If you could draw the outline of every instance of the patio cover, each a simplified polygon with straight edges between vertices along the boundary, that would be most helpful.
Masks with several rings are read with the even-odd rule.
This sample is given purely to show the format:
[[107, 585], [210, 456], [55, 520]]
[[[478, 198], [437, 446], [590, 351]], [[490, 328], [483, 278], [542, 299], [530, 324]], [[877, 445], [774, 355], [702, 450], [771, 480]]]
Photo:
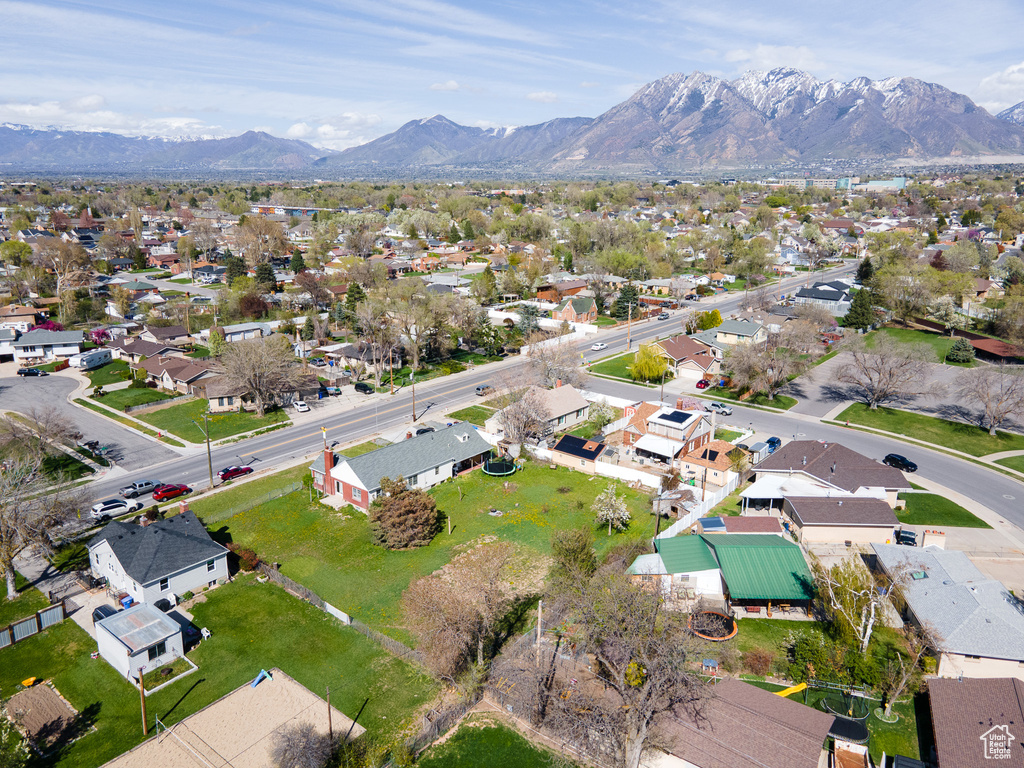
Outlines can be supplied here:
[[664, 437], [651, 434], [645, 434], [634, 444], [634, 448], [638, 450], [642, 450], [655, 455], [663, 457], [670, 461], [685, 447], [683, 443], [676, 442]]

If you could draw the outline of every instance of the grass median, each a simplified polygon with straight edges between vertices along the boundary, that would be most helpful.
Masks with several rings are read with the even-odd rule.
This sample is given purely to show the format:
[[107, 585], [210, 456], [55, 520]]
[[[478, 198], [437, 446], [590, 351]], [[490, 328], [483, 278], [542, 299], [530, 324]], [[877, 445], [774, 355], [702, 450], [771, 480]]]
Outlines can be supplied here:
[[118, 422], [125, 426], [132, 428], [149, 436], [156, 438], [165, 443], [178, 447], [184, 447], [184, 444], [179, 441], [165, 435], [158, 437], [156, 432], [132, 420], [119, 415], [115, 412], [87, 399], [81, 398], [77, 398], [73, 401], [79, 405], [95, 412], [105, 417]]

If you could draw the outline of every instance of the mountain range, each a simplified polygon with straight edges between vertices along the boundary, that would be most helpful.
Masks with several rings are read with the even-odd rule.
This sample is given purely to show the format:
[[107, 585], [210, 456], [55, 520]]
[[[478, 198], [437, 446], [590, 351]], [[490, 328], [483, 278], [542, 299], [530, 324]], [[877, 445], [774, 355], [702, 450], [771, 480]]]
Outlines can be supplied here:
[[554, 175], [682, 172], [841, 160], [868, 161], [965, 157], [979, 155], [1024, 155], [1024, 102], [994, 116], [960, 93], [910, 77], [825, 82], [792, 67], [748, 72], [731, 81], [700, 72], [672, 74], [641, 87], [633, 96], [595, 118], [559, 118], [537, 125], [492, 129], [459, 125], [441, 115], [410, 121], [392, 133], [338, 153], [256, 131], [225, 139], [176, 140], [127, 137], [115, 134], [31, 129], [20, 126], [0, 126], [0, 170], [234, 173], [259, 172], [325, 177], [406, 176], [452, 172], [468, 175], [534, 174]]

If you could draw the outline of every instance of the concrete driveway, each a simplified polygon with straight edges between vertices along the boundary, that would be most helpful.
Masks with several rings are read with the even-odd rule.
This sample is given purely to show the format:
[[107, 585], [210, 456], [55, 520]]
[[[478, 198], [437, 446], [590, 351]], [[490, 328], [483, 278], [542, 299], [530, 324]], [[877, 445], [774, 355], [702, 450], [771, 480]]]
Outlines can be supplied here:
[[101, 445], [112, 446], [111, 457], [117, 466], [129, 471], [152, 466], [169, 459], [175, 458], [178, 454], [154, 440], [135, 433], [118, 424], [86, 409], [75, 406], [68, 402], [68, 397], [79, 385], [79, 381], [73, 374], [64, 372], [36, 378], [16, 377], [6, 364], [0, 374], [0, 408], [26, 414], [35, 409], [54, 408], [81, 432], [85, 440], [97, 440]]

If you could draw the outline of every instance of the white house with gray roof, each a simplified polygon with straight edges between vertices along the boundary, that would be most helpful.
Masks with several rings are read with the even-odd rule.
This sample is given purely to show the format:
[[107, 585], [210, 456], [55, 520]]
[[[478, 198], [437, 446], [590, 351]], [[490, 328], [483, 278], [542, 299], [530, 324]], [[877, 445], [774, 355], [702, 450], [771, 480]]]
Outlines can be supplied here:
[[15, 360], [20, 364], [25, 364], [50, 362], [60, 358], [68, 358], [81, 352], [84, 339], [82, 331], [65, 331], [35, 330], [24, 334], [12, 343]]
[[183, 640], [181, 626], [159, 610], [147, 604], [138, 604], [95, 623], [96, 638], [99, 654], [126, 679], [138, 679], [141, 668], [150, 671], [184, 656]]
[[91, 572], [94, 577], [104, 579], [112, 589], [129, 593], [135, 602], [150, 603], [166, 598], [175, 605], [177, 596], [187, 592], [194, 592], [222, 581], [228, 577], [227, 549], [212, 540], [205, 528], [192, 512], [184, 513], [144, 526], [114, 521], [107, 524], [88, 544]]
[[477, 432], [473, 426], [465, 422], [458, 422], [450, 426], [421, 435], [414, 436], [359, 456], [349, 458], [328, 449], [322, 452], [310, 467], [315, 487], [324, 494], [323, 501], [334, 506], [350, 505], [365, 511], [380, 492], [381, 479], [402, 477], [409, 488], [426, 490], [463, 472], [481, 465], [490, 453], [491, 447]]
[[949, 551], [933, 546], [922, 548], [885, 544], [872, 544], [880, 568], [901, 582], [900, 590], [912, 623], [925, 628], [932, 644], [939, 654], [938, 676], [953, 678], [1015, 678], [1024, 680], [1024, 604], [1000, 582], [986, 578], [962, 551]]

